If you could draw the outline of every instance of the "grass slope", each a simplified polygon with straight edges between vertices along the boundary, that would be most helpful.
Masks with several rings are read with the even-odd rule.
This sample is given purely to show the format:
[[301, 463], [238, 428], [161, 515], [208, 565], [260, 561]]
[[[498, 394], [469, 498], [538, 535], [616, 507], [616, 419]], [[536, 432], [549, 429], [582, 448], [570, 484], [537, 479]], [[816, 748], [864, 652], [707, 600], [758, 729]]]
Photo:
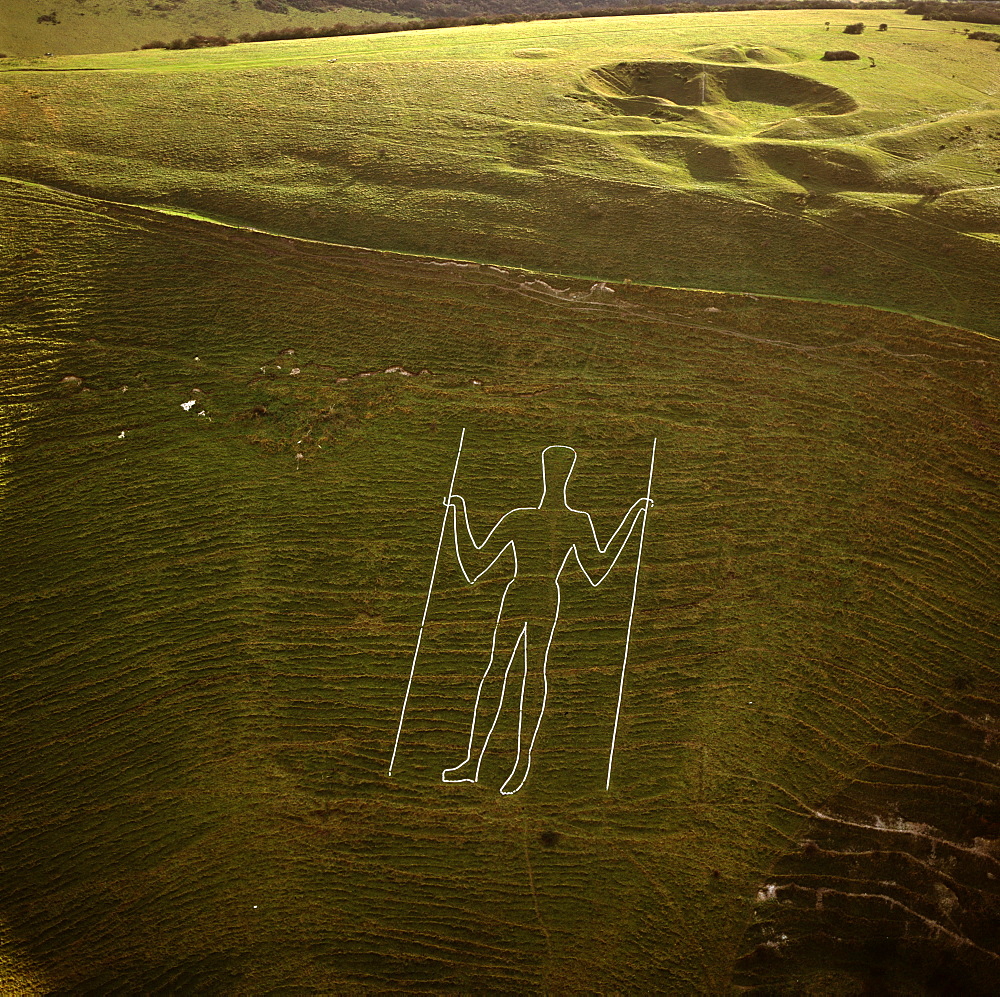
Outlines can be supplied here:
[[[15, 638], [3, 651], [3, 915], [39, 990], [325, 994], [353, 990], [725, 993], [760, 878], [805, 828], [812, 811], [864, 765], [868, 742], [892, 740], [949, 707], [963, 682], [991, 675], [997, 656], [998, 344], [987, 337], [874, 309], [589, 282], [298, 242], [9, 183], [2, 190], [10, 275], [3, 292], [2, 627]], [[456, 482], [480, 525], [537, 496], [539, 448], [560, 441], [581, 451], [570, 499], [595, 513], [602, 532], [643, 489], [651, 437], [661, 444], [612, 793], [601, 790], [630, 588], [630, 564], [609, 587], [589, 594], [572, 578], [551, 662], [550, 702], [529, 787], [511, 799], [496, 793], [514, 730], [506, 714], [481, 785], [442, 786], [438, 772], [461, 752], [498, 586], [470, 593], [444, 557], [394, 779], [385, 774], [460, 427], [468, 440]]]
[[286, 8], [284, 13], [269, 12], [256, 7], [253, 0], [48, 0], [5, 0], [0, 21], [0, 51], [11, 57], [37, 57], [47, 53], [60, 55], [130, 50], [156, 39], [165, 41], [197, 34], [235, 38], [240, 34], [304, 25], [313, 27], [341, 22], [358, 23], [404, 20], [409, 18], [343, 6], [320, 14]]
[[[788, 975], [740, 960], [761, 936], [756, 917], [823, 928], [753, 902], [768, 877], [797, 871], [798, 843], [838, 801], [906, 802], [869, 784], [874, 745], [896, 745], [899, 759], [996, 680], [1000, 503], [996, 192], [998, 110], [992, 48], [895, 14], [886, 33], [851, 40], [877, 66], [820, 63], [830, 12], [752, 13], [507, 26], [410, 35], [22, 61], [0, 73], [4, 277], [0, 281], [0, 476], [2, 668], [0, 966], [17, 992], [308, 993], [363, 991], [727, 993], [734, 979], [779, 982]], [[570, 577], [550, 664], [550, 697], [528, 787], [510, 799], [497, 792], [515, 743], [511, 712], [504, 713], [479, 785], [443, 786], [440, 769], [459, 760], [503, 578], [470, 591], [447, 555], [441, 563], [394, 779], [386, 775], [459, 432], [468, 431], [456, 482], [480, 527], [538, 496], [538, 451], [558, 441], [581, 453], [569, 494], [605, 535], [645, 485], [651, 439], [660, 441], [612, 791], [602, 790], [636, 554], [596, 592]], [[853, 962], [833, 973], [845, 994], [861, 986]], [[817, 951], [802, 962], [816, 980], [830, 969]]]
[[[886, 12], [890, 30], [858, 38], [859, 63], [822, 63], [820, 55], [844, 40], [822, 26], [830, 11], [617, 18], [441, 30], [404, 35], [247, 45], [192, 53], [148, 52], [61, 60], [2, 74], [0, 136], [7, 174], [100, 198], [168, 206], [297, 236], [346, 244], [454, 257], [600, 278], [874, 304], [1000, 334], [993, 277], [1000, 265], [1000, 98], [995, 81], [1000, 55], [942, 25]], [[36, 67], [98, 72], [25, 72]]]

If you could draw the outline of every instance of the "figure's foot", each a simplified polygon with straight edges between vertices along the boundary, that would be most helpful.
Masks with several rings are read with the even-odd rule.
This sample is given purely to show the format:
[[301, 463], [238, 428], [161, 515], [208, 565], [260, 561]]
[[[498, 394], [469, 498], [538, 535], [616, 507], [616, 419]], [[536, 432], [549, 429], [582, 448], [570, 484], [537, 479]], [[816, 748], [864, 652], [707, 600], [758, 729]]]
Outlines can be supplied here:
[[467, 759], [455, 767], [445, 769], [442, 773], [442, 781], [447, 783], [468, 782], [477, 782], [476, 763], [470, 758]]
[[524, 785], [527, 780], [530, 764], [530, 758], [527, 762], [516, 764], [514, 769], [500, 788], [501, 795], [511, 795], [519, 791]]

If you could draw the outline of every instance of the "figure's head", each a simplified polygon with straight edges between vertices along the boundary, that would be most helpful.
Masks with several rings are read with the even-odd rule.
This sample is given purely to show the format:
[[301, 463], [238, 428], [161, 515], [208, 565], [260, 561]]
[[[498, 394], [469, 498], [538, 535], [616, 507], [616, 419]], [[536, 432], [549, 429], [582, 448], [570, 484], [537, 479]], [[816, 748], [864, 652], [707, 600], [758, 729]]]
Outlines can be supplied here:
[[566, 485], [571, 474], [577, 457], [576, 451], [571, 447], [559, 445], [553, 445], [544, 449], [542, 454], [544, 494], [552, 498], [563, 498]]

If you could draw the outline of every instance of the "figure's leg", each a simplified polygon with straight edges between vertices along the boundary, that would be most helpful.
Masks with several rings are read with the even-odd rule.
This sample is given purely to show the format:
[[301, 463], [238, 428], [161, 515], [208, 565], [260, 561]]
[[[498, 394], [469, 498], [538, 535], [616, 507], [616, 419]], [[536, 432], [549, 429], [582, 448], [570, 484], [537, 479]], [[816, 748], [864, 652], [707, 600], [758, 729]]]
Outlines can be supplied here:
[[522, 678], [518, 732], [518, 754], [513, 769], [499, 791], [504, 795], [510, 795], [521, 789], [527, 779], [531, 761], [531, 752], [541, 724], [547, 699], [547, 658], [557, 620], [553, 620], [551, 626], [545, 628], [529, 626], [525, 635], [524, 673]]
[[494, 630], [490, 661], [479, 684], [473, 715], [466, 758], [456, 766], [444, 770], [441, 777], [443, 782], [477, 782], [481, 759], [496, 725], [503, 702], [509, 670], [520, 645], [526, 638], [524, 621], [511, 622], [499, 620]]

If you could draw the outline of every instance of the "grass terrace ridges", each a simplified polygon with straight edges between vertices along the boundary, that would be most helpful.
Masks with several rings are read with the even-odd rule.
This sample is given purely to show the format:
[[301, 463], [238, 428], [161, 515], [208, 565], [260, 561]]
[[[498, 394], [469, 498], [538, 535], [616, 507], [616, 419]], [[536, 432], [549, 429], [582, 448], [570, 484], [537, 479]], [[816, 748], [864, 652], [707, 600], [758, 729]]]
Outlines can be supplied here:
[[[3, 193], [13, 283], [4, 285], [4, 409], [19, 425], [5, 452], [3, 623], [18, 648], [5, 662], [4, 917], [56, 987], [166, 989], [403, 987], [419, 975], [429, 986], [584, 989], [595, 986], [718, 993], [740, 948], [748, 897], [812, 807], [842, 785], [870, 741], [897, 737], [951, 701], [955, 676], [987, 673], [996, 657], [998, 345], [983, 336], [874, 309], [612, 284], [310, 244], [8, 183]], [[498, 804], [499, 761], [477, 787], [441, 787], [440, 772], [462, 746], [497, 589], [468, 590], [454, 565], [441, 565], [396, 775], [385, 775], [459, 428], [468, 429], [457, 483], [481, 525], [537, 495], [538, 450], [557, 439], [580, 452], [572, 498], [606, 529], [645, 488], [650, 438], [660, 443], [612, 793], [601, 791], [631, 580], [629, 566], [598, 591], [570, 584], [550, 665], [551, 697], [531, 783], [505, 808]], [[503, 761], [512, 733], [499, 730], [495, 757]]]
[[758, 892], [754, 922], [749, 928], [738, 980], [743, 986], [778, 989], [790, 979], [815, 991], [840, 994], [858, 985], [875, 984], [901, 992], [950, 992], [985, 997], [993, 991], [1000, 957], [993, 928], [998, 900], [997, 878], [1000, 862], [996, 841], [1000, 833], [996, 705], [999, 691], [992, 676], [985, 681], [959, 672], [952, 681], [958, 695], [951, 711], [935, 714], [904, 738], [869, 744], [864, 768], [815, 812], [800, 841], [769, 871]]
[[[757, 892], [812, 876], [841, 878], [845, 860], [802, 852], [879, 839], [874, 817], [933, 823], [920, 806], [979, 805], [962, 776], [993, 764], [979, 721], [994, 709], [1000, 596], [1000, 319], [996, 307], [997, 98], [992, 47], [967, 41], [946, 25], [882, 12], [890, 29], [858, 38], [859, 63], [822, 63], [844, 11], [619, 18], [16, 62], [0, 71], [2, 274], [0, 278], [0, 666], [2, 670], [0, 964], [22, 992], [238, 993], [493, 992], [727, 994], [735, 985], [784, 985], [783, 965], [857, 993], [866, 970], [834, 946], [790, 947], [787, 965], [740, 961], [764, 941], [752, 926]], [[441, 771], [461, 757], [504, 576], [472, 588], [447, 556], [439, 564], [394, 776], [387, 773], [460, 433], [466, 432], [456, 482], [479, 534], [509, 509], [539, 501], [539, 452], [555, 442], [579, 453], [568, 499], [591, 513], [603, 539], [647, 487], [651, 440], [658, 440], [611, 790], [603, 790], [635, 569], [634, 548], [598, 590], [565, 575], [545, 716], [525, 789], [500, 797], [516, 738], [512, 711], [505, 711], [477, 785], [442, 785]], [[677, 120], [595, 105], [594, 70], [620, 66], [702, 66], [708, 99]], [[920, 915], [961, 903], [954, 924], [981, 931], [968, 864], [930, 869], [920, 841], [894, 863], [911, 866]], [[991, 809], [935, 824], [954, 844], [997, 834]], [[775, 913], [777, 931], [824, 934], [824, 915], [806, 904]], [[846, 898], [844, 920], [860, 938], [883, 925], [863, 898]], [[857, 102], [839, 114], [770, 99], [782, 91]], [[865, 826], [837, 839], [819, 816], [855, 807]], [[776, 73], [781, 87], [747, 92], [731, 81]], [[948, 935], [920, 935], [926, 957], [947, 956]]]

